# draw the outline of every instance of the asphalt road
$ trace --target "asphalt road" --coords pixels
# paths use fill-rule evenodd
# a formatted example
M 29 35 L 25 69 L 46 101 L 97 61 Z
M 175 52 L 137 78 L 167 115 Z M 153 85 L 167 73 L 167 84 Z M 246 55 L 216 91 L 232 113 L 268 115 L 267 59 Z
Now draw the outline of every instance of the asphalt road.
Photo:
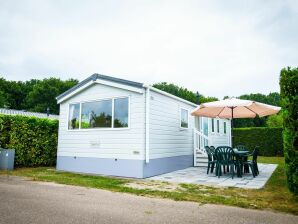
M 177 202 L 170 200 L 150 198 L 81 187 L 68 186 L 50 183 L 27 181 L 17 177 L 0 176 L 0 223 L 6 224 L 15 223 L 37 223 L 48 224 L 61 223 L 65 224 L 70 223 L 131 223 L 177 223 L 181 224 L 188 223 L 198 223 L 202 224 L 207 223 L 225 224 L 236 223 L 275 223 L 298 224 L 298 216 L 284 214 L 267 211 L 262 211 L 215 205 L 199 205 L 198 203 L 186 202 Z

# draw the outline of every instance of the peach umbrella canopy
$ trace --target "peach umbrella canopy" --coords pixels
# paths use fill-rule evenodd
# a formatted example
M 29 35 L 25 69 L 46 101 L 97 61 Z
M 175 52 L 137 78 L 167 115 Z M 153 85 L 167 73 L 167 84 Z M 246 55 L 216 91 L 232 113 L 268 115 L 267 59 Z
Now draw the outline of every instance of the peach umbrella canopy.
M 206 103 L 201 104 L 195 109 L 190 113 L 194 116 L 199 116 L 215 118 L 232 118 L 230 119 L 237 118 L 253 118 L 257 116 L 263 117 L 266 116 L 278 113 L 281 108 L 279 107 L 266 104 L 248 100 L 243 100 L 235 98 L 228 99 Z

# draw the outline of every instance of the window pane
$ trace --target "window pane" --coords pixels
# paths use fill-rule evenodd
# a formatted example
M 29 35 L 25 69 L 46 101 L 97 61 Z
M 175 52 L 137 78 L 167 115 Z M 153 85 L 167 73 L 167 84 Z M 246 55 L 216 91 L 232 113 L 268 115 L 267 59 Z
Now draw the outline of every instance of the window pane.
M 217 132 L 219 133 L 220 132 L 219 121 L 218 119 L 217 121 Z
M 118 99 L 115 99 L 114 102 L 114 128 L 128 127 L 128 98 L 122 98 Z
M 79 127 L 79 116 L 80 108 L 80 104 L 70 104 L 69 107 L 69 115 L 68 128 L 71 129 L 78 129 Z
M 224 134 L 226 134 L 226 122 L 224 122 Z
M 212 132 L 214 132 L 214 119 L 213 118 L 211 119 L 212 123 Z
M 181 127 L 188 128 L 188 111 L 184 109 L 181 109 Z
M 91 128 L 102 127 L 111 128 L 112 116 L 112 100 L 101 100 L 103 101 L 92 102 L 82 103 L 81 125 L 81 128 Z

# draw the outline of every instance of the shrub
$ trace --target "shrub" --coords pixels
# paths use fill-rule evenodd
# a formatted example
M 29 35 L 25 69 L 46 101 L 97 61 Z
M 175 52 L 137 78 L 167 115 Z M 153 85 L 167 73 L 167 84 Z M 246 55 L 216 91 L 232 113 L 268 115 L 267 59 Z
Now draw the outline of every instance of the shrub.
M 277 114 L 269 116 L 266 122 L 266 126 L 269 127 L 282 127 L 283 125 L 283 121 L 282 114 L 280 113 L 278 114 Z
M 292 69 L 288 68 L 281 70 L 280 79 L 280 88 L 283 112 L 283 132 L 284 152 L 286 167 L 287 179 L 289 188 L 294 194 L 298 195 L 298 68 Z
M 18 116 L 0 115 L 0 146 L 4 148 L 11 148 L 15 149 L 15 165 L 20 167 L 21 166 L 51 166 L 55 164 L 56 160 L 57 145 L 58 133 L 58 120 L 53 120 L 30 117 Z
M 260 155 L 267 156 L 282 156 L 283 154 L 282 128 L 257 127 L 251 127 L 247 128 L 234 128 L 233 131 L 234 138 L 233 139 L 233 145 L 235 146 L 239 145 L 243 145 L 247 146 L 250 150 L 253 150 L 256 146 L 260 146 Z

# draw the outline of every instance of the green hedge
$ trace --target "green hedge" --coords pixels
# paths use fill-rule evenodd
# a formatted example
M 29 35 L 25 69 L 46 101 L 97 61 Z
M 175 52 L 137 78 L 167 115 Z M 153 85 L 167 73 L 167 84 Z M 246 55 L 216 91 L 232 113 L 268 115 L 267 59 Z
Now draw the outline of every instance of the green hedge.
M 283 154 L 283 145 L 282 132 L 282 128 L 257 127 L 253 127 L 249 128 L 234 128 L 233 131 L 234 138 L 233 139 L 233 145 L 235 146 L 239 145 L 243 145 L 247 146 L 250 150 L 254 150 L 255 146 L 260 146 L 260 155 L 265 156 L 282 156 Z
M 280 76 L 280 82 L 281 96 L 283 111 L 283 121 L 284 127 L 283 134 L 284 148 L 284 152 L 286 167 L 287 179 L 289 188 L 294 194 L 298 195 L 298 68 L 291 69 L 290 67 L 286 69 L 282 69 Z
M 2 115 L 1 115 L 0 116 L 0 147 L 5 148 L 10 148 L 15 149 L 15 165 L 19 167 L 26 166 L 51 166 L 55 165 L 56 161 L 57 146 L 58 132 L 58 121 L 56 120 L 44 119 L 32 117 Z

